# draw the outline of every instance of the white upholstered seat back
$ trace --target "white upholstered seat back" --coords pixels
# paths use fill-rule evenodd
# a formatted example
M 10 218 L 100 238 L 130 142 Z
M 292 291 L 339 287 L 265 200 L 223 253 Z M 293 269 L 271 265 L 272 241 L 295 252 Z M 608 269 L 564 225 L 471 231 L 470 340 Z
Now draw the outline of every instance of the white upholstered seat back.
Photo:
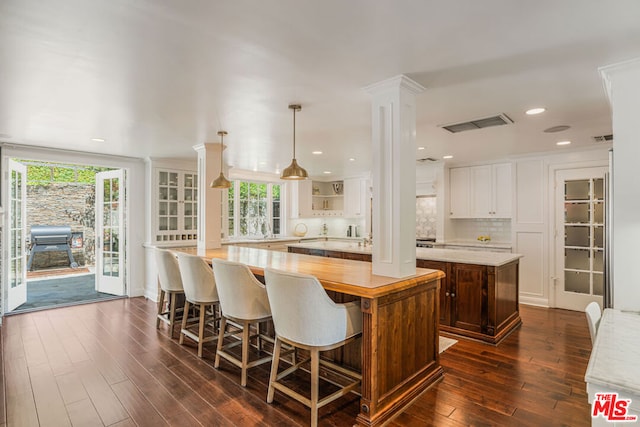
M 170 251 L 162 249 L 156 249 L 155 253 L 159 282 L 162 290 L 176 292 L 183 291 L 183 286 L 179 267 L 177 259 Z
M 311 346 L 326 346 L 336 344 L 362 331 L 362 316 L 356 304 L 336 304 L 331 300 L 318 280 L 314 276 L 292 273 L 266 268 L 265 273 L 266 286 L 274 324 L 277 335 L 294 342 Z
M 590 302 L 585 309 L 587 319 L 591 338 L 592 344 L 594 343 L 601 317 L 601 311 L 600 307 L 597 302 Z
M 212 263 L 221 308 L 224 315 L 240 319 L 249 320 L 265 318 L 271 316 L 271 311 L 266 290 L 263 284 L 257 280 L 246 264 L 239 263 L 213 258 Z
M 212 269 L 203 259 L 198 256 L 182 253 L 178 253 L 178 261 L 184 290 L 186 299 L 193 303 L 210 303 L 218 301 L 218 295 L 215 281 Z

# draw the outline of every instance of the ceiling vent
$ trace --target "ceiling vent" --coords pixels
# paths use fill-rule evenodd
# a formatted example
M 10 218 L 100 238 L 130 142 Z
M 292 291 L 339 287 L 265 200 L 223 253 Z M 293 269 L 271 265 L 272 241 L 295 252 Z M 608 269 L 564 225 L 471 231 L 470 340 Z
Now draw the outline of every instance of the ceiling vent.
M 438 160 L 436 159 L 431 157 L 427 157 L 425 158 L 417 159 L 417 162 L 435 162 Z
M 597 142 L 599 142 L 604 143 L 613 141 L 613 135 L 611 134 L 607 134 L 609 135 L 594 136 L 593 139 Z
M 501 114 L 489 117 L 482 118 L 464 122 L 445 125 L 439 126 L 445 129 L 452 133 L 456 133 L 469 130 L 486 128 L 489 127 L 505 125 L 514 123 L 506 114 L 502 113 Z

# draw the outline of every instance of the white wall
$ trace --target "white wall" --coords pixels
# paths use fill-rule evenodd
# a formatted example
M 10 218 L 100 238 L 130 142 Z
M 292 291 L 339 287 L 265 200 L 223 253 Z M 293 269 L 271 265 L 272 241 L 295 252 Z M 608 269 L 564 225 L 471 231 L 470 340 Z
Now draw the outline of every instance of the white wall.
M 613 116 L 614 153 L 612 174 L 613 180 L 613 250 L 612 254 L 613 264 L 613 308 L 624 310 L 640 311 L 640 272 L 638 265 L 640 258 L 638 247 L 640 240 L 640 167 L 640 130 L 638 123 L 640 108 L 640 58 L 626 63 L 606 67 L 601 70 L 609 93 Z

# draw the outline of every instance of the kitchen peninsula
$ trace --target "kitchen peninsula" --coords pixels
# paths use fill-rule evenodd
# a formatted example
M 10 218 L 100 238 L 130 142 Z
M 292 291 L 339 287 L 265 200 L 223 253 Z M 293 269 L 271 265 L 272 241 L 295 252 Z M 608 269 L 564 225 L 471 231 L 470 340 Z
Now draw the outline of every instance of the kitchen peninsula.
M 439 317 L 440 331 L 481 340 L 493 344 L 497 344 L 521 324 L 518 301 L 519 289 L 519 264 L 520 254 L 431 248 L 416 248 L 416 265 L 420 268 L 429 268 L 443 271 L 446 275 L 441 284 Z M 371 261 L 371 247 L 351 242 L 306 242 L 287 245 L 289 252 L 328 257 L 365 261 Z
M 336 361 L 362 372 L 360 411 L 356 419 L 358 425 L 371 426 L 382 425 L 412 402 L 420 393 L 442 377 L 443 370 L 439 364 L 438 291 L 443 274 L 437 270 L 418 268 L 415 275 L 399 279 L 374 275 L 371 271 L 371 264 L 344 259 L 330 259 L 313 256 L 245 247 L 225 246 L 219 249 L 213 249 L 200 253 L 194 248 L 182 248 L 173 250 L 200 255 L 209 262 L 214 257 L 247 264 L 257 277 L 264 276 L 264 268 L 269 267 L 316 276 L 331 297 L 340 302 L 359 300 L 363 319 L 363 331 L 362 338 L 345 347 L 344 351 L 328 354 Z

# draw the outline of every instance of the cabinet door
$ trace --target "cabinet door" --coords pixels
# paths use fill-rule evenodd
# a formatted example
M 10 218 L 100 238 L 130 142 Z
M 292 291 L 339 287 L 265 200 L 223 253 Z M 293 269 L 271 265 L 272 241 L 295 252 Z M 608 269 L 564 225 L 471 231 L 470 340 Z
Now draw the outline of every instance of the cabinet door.
M 511 218 L 512 204 L 512 192 L 511 169 L 511 164 L 501 164 L 493 165 L 493 213 L 492 217 L 499 218 Z
M 492 188 L 493 184 L 492 175 L 492 166 L 488 165 L 486 166 L 479 166 L 470 168 L 471 207 L 472 217 L 477 218 L 486 218 L 493 217 L 492 194 Z
M 157 200 L 157 216 L 158 224 L 157 231 L 162 232 L 176 233 L 179 228 L 178 224 L 179 212 L 179 173 L 175 171 L 158 171 Z
M 450 171 L 450 189 L 449 193 L 450 213 L 451 218 L 470 218 L 469 193 L 469 168 L 452 168 Z
M 450 284 L 450 263 L 438 261 L 424 260 L 419 259 L 415 261 L 418 268 L 425 268 L 443 271 L 445 274 L 445 278 L 441 279 L 441 283 L 439 295 L 440 305 L 439 322 L 443 325 L 451 325 L 451 307 Z
M 364 207 L 365 181 L 358 178 L 344 179 L 344 217 L 349 218 L 361 218 L 364 214 Z
M 483 322 L 486 327 L 488 313 L 487 298 L 488 298 L 486 266 L 466 264 L 453 264 L 452 269 L 452 279 L 450 285 L 452 310 L 451 311 L 451 326 L 462 329 L 480 333 L 483 331 Z
M 299 181 L 291 181 L 287 183 L 290 204 L 290 218 L 306 218 L 312 216 L 312 182 L 309 180 L 301 180 Z

